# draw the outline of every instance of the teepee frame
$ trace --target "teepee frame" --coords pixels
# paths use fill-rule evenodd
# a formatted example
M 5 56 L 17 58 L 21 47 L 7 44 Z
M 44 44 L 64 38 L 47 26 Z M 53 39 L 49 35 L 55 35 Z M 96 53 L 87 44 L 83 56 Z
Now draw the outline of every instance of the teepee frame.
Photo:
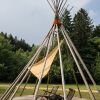
M 28 79 L 29 79 L 28 75 L 30 74 L 30 69 L 31 71 L 32 66 L 36 61 L 45 45 L 47 46 L 47 49 L 45 58 L 44 65 L 43 69 L 41 73 L 41 77 L 38 82 L 36 87 L 34 95 L 33 100 L 37 100 L 36 99 L 39 89 L 42 79 L 44 71 L 46 65 L 47 57 L 49 53 L 51 45 L 50 44 L 53 38 L 53 36 L 51 35 L 56 34 L 57 36 L 56 38 L 57 40 L 59 52 L 59 56 L 61 72 L 62 85 L 63 87 L 64 100 L 67 100 L 66 95 L 65 81 L 64 76 L 64 69 L 62 61 L 62 57 L 60 45 L 60 41 L 59 34 L 62 34 L 66 43 L 66 45 L 67 45 L 74 60 L 80 73 L 82 78 L 89 93 L 91 98 L 91 100 L 96 100 L 94 95 L 86 79 L 81 67 L 80 68 L 80 64 L 81 64 L 87 73 L 93 84 L 96 89 L 98 90 L 96 86 L 96 84 L 94 80 L 86 66 L 77 50 L 74 44 L 70 38 L 68 34 L 69 32 L 67 29 L 66 31 L 61 21 L 61 17 L 64 11 L 65 5 L 67 4 L 67 0 L 47 0 L 48 3 L 52 9 L 55 15 L 54 23 L 53 24 L 50 30 L 46 36 L 42 43 L 38 49 L 35 54 L 24 68 L 20 73 L 13 83 L 11 85 L 6 91 L 0 99 L 1 100 L 12 100 L 18 90 L 25 79 L 28 77 Z

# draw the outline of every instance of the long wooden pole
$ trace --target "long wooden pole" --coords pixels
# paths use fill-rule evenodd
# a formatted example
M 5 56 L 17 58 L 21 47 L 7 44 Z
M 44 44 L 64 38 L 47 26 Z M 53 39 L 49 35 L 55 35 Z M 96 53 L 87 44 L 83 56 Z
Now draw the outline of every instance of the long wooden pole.
M 62 53 L 61 55 L 60 43 L 59 36 L 58 26 L 56 24 L 56 30 L 57 28 L 56 32 L 57 30 L 57 38 L 58 44 L 59 54 L 60 64 L 61 72 L 62 80 L 63 90 L 64 96 L 64 100 L 67 100 L 66 91 L 65 85 L 64 74 L 63 64 L 62 59 L 62 55 L 61 57 Z
M 50 0 L 47 0 L 47 1 L 54 13 L 55 13 L 55 10 L 49 1 Z
M 58 11 L 60 11 L 62 5 L 64 1 L 65 0 L 62 0 L 60 4 L 59 3 Z
M 32 66 L 30 66 L 28 71 L 26 73 L 21 81 L 15 90 L 10 98 L 12 100 L 12 99 L 19 88 L 22 83 L 25 79 L 29 73 L 32 67 Z M 48 37 L 47 44 L 48 42 L 49 41 L 52 34 L 52 30 L 51 29 L 51 33 Z M 36 58 L 35 61 L 36 61 L 40 53 L 39 53 Z M 33 61 L 33 64 L 32 65 L 35 63 Z M 53 29 L 53 28 L 52 27 L 52 29 Z
M 16 88 L 13 93 L 10 97 L 10 100 L 12 100 L 12 99 L 15 95 L 16 91 L 17 92 L 21 85 L 28 75 L 29 74 L 32 67 L 32 64 L 27 71 L 22 79 Z M 39 52 L 36 57 L 34 62 L 35 62 L 40 54 L 40 52 Z M 49 38 L 48 39 L 49 41 Z
M 73 65 L 72 68 L 73 74 L 77 87 L 80 98 L 82 98 L 82 95 L 80 89 L 77 78 L 75 72 L 74 67 L 73 69 Z
M 26 80 L 25 84 L 21 92 L 20 96 L 22 96 L 24 92 L 29 80 L 31 76 L 31 73 L 30 73 Z
M 28 65 L 27 67 L 26 65 L 27 68 L 25 68 L 19 77 L 11 87 L 7 93 L 6 92 L 5 97 L 4 95 L 2 99 L 1 97 L 1 100 L 5 100 L 9 98 L 7 97 L 10 96 L 12 92 L 13 90 L 14 92 L 14 90 L 17 85 L 17 84 L 23 76 L 27 71 Z M 42 45 L 38 50 L 34 56 L 34 59 L 38 53 L 39 53 L 42 48 L 41 49 Z
M 51 0 L 54 7 L 56 10 L 56 4 L 54 0 Z
M 37 100 L 36 99 L 39 89 L 43 76 L 46 64 L 47 64 L 47 58 L 49 53 L 50 47 L 50 40 L 51 36 L 50 36 L 48 41 L 47 44 L 47 52 L 45 57 L 44 64 L 41 74 L 41 76 L 36 87 L 35 93 L 33 99 L 33 100 Z
M 61 8 L 59 8 L 59 11 L 61 11 L 65 6 L 67 2 L 67 0 L 65 0 L 65 1 Z
M 80 73 L 85 84 L 87 89 L 88 89 L 90 96 L 92 100 L 96 100 L 89 86 L 87 81 L 81 68 L 78 61 L 72 48 L 71 47 L 69 42 L 65 35 L 66 34 L 62 28 L 61 31 L 62 29 L 62 33 L 66 42 L 66 44 L 67 44 L 70 51 L 75 62 Z
M 36 56 L 42 49 L 47 40 L 48 36 L 52 33 L 50 33 L 54 25 L 53 25 L 50 30 L 48 34 L 46 36 L 42 43 L 35 54 L 24 68 L 18 76 L 11 85 L 6 91 L 0 99 L 1 100 L 6 100 L 7 99 L 10 94 L 11 96 L 11 91 L 15 90 L 14 89 L 17 85 L 17 84 L 23 76 L 27 70 L 29 66 L 33 63 L 35 58 L 36 58 Z
M 62 27 L 65 33 L 67 34 L 65 34 L 68 39 L 68 40 L 70 43 L 77 56 L 79 60 L 83 66 L 83 67 L 87 73 L 93 84 L 96 90 L 98 90 L 97 85 L 96 87 L 96 83 L 93 78 L 85 64 L 80 55 L 78 52 L 78 51 L 74 45 L 74 44 L 71 40 L 68 34 L 69 32 L 67 29 L 68 33 L 66 31 L 65 30 L 63 25 Z

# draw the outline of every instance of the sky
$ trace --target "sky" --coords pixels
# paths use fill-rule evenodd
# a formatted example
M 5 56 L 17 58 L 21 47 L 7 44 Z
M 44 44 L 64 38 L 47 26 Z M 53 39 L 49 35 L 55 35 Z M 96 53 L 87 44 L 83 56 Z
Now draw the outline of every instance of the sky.
M 17 36 L 20 40 L 22 38 L 26 40 L 27 43 L 31 44 L 35 43 L 36 44 L 40 44 L 43 39 L 48 32 L 52 25 L 54 17 L 54 13 L 53 12 L 49 6 L 46 0 L 0 0 L 0 32 L 4 32 L 10 34 L 10 32 L 13 36 Z M 72 17 L 80 8 L 84 8 L 86 9 L 93 20 L 94 24 L 96 25 L 100 24 L 100 0 L 68 0 L 69 8 L 74 7 L 72 11 L 71 10 Z

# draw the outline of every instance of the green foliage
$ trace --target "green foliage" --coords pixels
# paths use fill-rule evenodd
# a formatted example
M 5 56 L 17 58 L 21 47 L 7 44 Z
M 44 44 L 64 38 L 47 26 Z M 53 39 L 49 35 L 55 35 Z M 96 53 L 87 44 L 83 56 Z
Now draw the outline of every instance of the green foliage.
M 73 27 L 72 29 L 73 26 L 72 24 L 72 20 L 71 16 L 70 11 L 69 12 L 66 8 L 65 11 L 62 17 L 62 21 L 65 28 L 67 30 L 71 32 L 73 31 Z
M 11 41 L 7 36 L 6 34 L 6 37 L 4 33 L 1 33 L 0 36 L 0 76 L 3 76 L 1 77 L 0 77 L 0 81 L 8 81 L 10 82 L 14 80 L 15 78 L 23 68 L 25 66 L 29 59 L 29 55 L 30 55 L 29 51 L 26 51 L 26 53 L 23 49 L 19 49 L 15 51 L 14 52 L 15 47 L 16 46 L 12 44 Z
M 94 71 L 94 75 L 96 82 L 100 84 L 100 51 L 97 55 L 96 59 L 95 62 L 96 60 L 96 65 Z
M 6 33 L 1 32 L 0 35 L 7 40 L 14 46 L 13 50 L 15 51 L 21 48 L 22 49 L 25 51 L 31 51 L 31 49 L 30 45 L 25 42 L 25 40 L 21 39 L 22 40 L 18 40 L 16 36 L 14 37 L 10 34 L 11 35 L 7 35 Z
M 100 37 L 100 25 L 97 25 L 99 26 L 95 26 L 97 27 L 95 28 L 92 36 L 95 37 Z
M 0 64 L 0 79 L 1 81 L 4 77 L 5 80 L 4 73 L 5 75 L 6 66 L 5 68 L 4 64 Z
M 96 50 L 94 46 L 90 41 L 90 39 L 93 34 L 94 25 L 93 24 L 91 19 L 88 14 L 86 10 L 81 8 L 77 13 L 74 18 L 73 20 L 73 24 L 74 28 L 73 26 L 74 30 L 73 28 L 74 31 L 72 39 L 73 39 L 74 43 L 76 46 L 80 54 L 83 59 L 83 60 L 85 63 L 88 69 L 90 69 L 91 74 L 93 69 L 92 65 L 94 65 L 94 61 L 96 56 Z
M 88 15 L 87 11 L 83 9 L 80 9 L 76 15 L 75 16 L 73 21 L 74 27 L 74 31 L 76 36 L 75 36 L 77 41 L 77 45 L 76 43 L 77 47 L 81 48 L 81 45 L 83 49 L 83 45 L 84 47 L 87 43 L 88 39 L 91 35 L 93 32 L 93 26 L 92 21 Z
M 100 49 L 100 37 L 93 37 L 95 38 L 91 38 L 90 40 L 93 45 L 94 45 L 98 52 Z
M 93 25 L 94 26 L 91 19 L 88 14 L 86 10 L 82 9 L 80 9 L 74 17 L 73 20 L 70 13 L 67 9 L 66 9 L 62 17 L 62 21 L 64 25 L 65 29 L 70 31 L 70 35 L 79 52 L 87 66 L 93 77 L 95 78 L 96 82 L 100 84 L 100 43 L 100 25 L 95 27 L 94 29 Z M 19 40 L 18 39 L 17 37 L 13 37 L 10 33 L 10 35 L 4 34 L 2 31 L 0 34 L 0 82 L 9 82 L 13 81 L 27 63 L 31 57 L 35 54 L 36 51 L 39 46 L 37 46 L 33 44 L 32 47 L 28 44 L 23 39 Z M 73 74 L 73 68 L 75 71 L 76 76 L 78 76 L 78 80 L 80 83 L 84 83 L 83 82 L 81 79 L 75 64 L 68 48 L 64 42 L 61 48 L 62 52 L 62 55 L 64 70 L 65 79 L 66 83 L 75 83 L 74 77 Z M 61 83 L 61 74 L 59 60 L 58 54 L 53 63 L 52 68 L 50 72 L 50 83 Z M 46 53 L 46 47 L 44 47 L 37 61 L 43 58 Z M 36 78 L 32 76 L 30 80 L 31 82 L 36 79 Z M 57 40 L 53 40 L 54 44 L 53 45 L 53 49 L 56 44 Z M 44 80 L 45 83 L 47 79 L 47 76 Z M 59 37 L 62 39 L 62 36 Z M 88 80 L 88 77 L 87 78 Z

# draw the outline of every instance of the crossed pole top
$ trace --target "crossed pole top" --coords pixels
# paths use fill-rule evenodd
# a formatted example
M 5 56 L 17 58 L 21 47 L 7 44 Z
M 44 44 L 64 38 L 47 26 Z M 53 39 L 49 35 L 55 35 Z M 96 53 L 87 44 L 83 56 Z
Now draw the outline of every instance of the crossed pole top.
M 52 9 L 55 15 L 55 17 L 54 24 L 59 25 L 57 26 L 61 25 L 61 18 L 60 18 L 64 10 L 66 3 L 67 5 L 67 0 L 47 0 L 47 1 Z

